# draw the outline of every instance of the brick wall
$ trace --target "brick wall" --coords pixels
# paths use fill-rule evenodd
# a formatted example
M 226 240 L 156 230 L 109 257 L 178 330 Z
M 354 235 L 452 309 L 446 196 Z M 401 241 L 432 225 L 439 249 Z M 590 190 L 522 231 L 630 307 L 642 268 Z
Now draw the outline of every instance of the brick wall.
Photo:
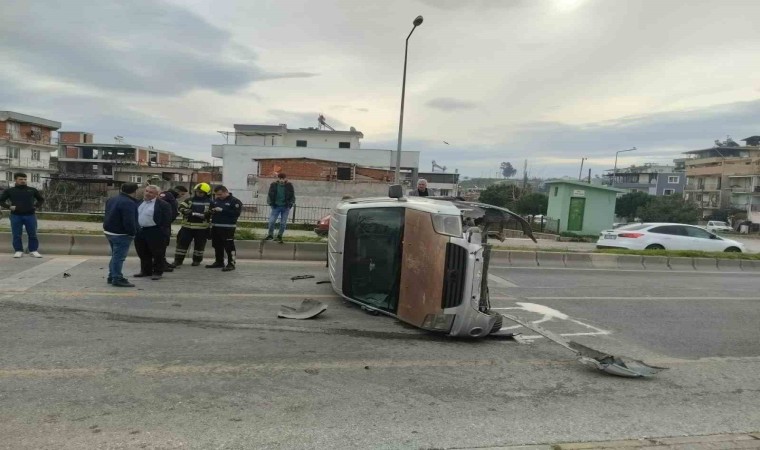
M 59 139 L 59 143 L 83 143 L 83 134 L 78 132 L 59 132 L 58 135 Z
M 363 176 L 371 178 L 378 181 L 389 181 L 394 179 L 394 172 L 389 170 L 376 169 L 360 167 L 356 167 L 355 172 L 357 176 Z
M 272 177 L 276 173 L 285 173 L 290 180 L 330 180 L 335 178 L 337 171 L 337 163 L 319 160 L 301 159 L 283 159 L 279 160 L 270 159 L 259 161 L 258 177 Z
M 290 180 L 337 180 L 337 175 L 338 163 L 327 161 L 307 159 L 270 159 L 266 160 L 259 160 L 258 177 L 273 177 L 275 173 L 285 173 Z M 356 167 L 355 172 L 357 176 L 367 177 L 373 180 L 384 182 L 393 179 L 393 172 L 388 170 Z

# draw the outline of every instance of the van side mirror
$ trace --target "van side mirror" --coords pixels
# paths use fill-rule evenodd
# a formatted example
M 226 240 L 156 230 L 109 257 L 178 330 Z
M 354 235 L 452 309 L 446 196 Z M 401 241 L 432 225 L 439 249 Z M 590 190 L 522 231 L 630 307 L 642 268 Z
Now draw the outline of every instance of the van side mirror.
M 402 198 L 403 196 L 403 188 L 402 186 L 398 184 L 394 184 L 389 186 L 388 196 L 391 198 Z

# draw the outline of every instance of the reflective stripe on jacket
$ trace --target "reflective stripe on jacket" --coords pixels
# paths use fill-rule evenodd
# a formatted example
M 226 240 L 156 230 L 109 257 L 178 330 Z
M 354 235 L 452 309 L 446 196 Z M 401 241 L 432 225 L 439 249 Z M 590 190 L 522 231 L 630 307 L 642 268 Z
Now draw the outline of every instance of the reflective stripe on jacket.
M 192 229 L 204 229 L 209 228 L 210 220 L 211 197 L 203 197 L 193 196 L 180 203 L 179 208 L 178 206 L 179 213 L 182 217 L 181 226 Z

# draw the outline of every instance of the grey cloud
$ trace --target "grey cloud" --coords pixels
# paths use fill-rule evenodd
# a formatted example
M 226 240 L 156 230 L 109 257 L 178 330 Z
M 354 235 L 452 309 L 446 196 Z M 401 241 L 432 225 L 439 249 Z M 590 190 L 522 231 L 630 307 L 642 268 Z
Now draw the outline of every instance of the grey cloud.
M 522 6 L 531 2 L 527 0 L 472 0 L 468 1 L 458 0 L 418 0 L 419 3 L 431 7 L 444 10 L 469 9 L 478 8 L 512 8 Z
M 229 33 L 208 23 L 201 18 L 181 8 L 167 3 L 142 0 L 123 2 L 116 0 L 56 2 L 51 1 L 15 2 L 4 5 L 0 25 L 3 30 L 0 46 L 7 63 L 17 63 L 39 73 L 89 87 L 159 95 L 173 95 L 199 88 L 232 93 L 257 80 L 310 77 L 313 73 L 269 73 L 253 64 L 255 53 L 233 42 Z
M 403 148 L 422 152 L 420 159 L 423 168 L 432 158 L 451 169 L 459 168 L 462 174 L 479 177 L 482 171 L 497 170 L 499 161 L 510 161 L 521 166 L 524 159 L 528 160 L 531 174 L 544 177 L 568 175 L 576 176 L 581 157 L 612 159 L 616 151 L 636 146 L 638 150 L 627 155 L 643 163 L 654 160 L 666 163 L 683 156 L 682 151 L 711 147 L 715 139 L 724 139 L 729 134 L 737 141 L 748 136 L 760 134 L 760 124 L 756 120 L 760 115 L 760 99 L 686 111 L 661 113 L 623 118 L 618 120 L 576 125 L 548 122 L 530 122 L 513 127 L 503 126 L 480 130 L 476 133 L 491 137 L 493 144 L 461 143 L 451 141 L 448 147 L 439 141 L 405 138 Z M 363 148 L 395 148 L 395 141 L 368 141 L 363 144 Z M 539 163 L 538 158 L 578 159 L 578 163 Z M 611 164 L 598 164 L 586 162 L 595 174 L 611 168 Z
M 477 107 L 477 103 L 468 101 L 451 98 L 436 98 L 427 102 L 426 105 L 429 107 L 437 109 L 444 111 L 452 111 L 459 110 L 472 109 Z

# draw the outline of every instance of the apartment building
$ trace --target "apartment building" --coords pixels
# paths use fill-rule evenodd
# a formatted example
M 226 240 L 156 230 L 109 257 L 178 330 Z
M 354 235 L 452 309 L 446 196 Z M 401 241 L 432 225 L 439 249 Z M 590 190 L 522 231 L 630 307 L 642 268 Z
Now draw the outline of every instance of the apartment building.
M 631 166 L 626 168 L 610 169 L 606 171 L 603 184 L 610 186 L 629 192 L 643 192 L 653 195 L 682 195 L 686 182 L 686 175 L 683 170 L 679 170 L 675 165 L 664 165 L 647 163 L 639 166 Z
M 59 180 L 100 181 L 119 184 L 127 182 L 143 183 L 149 180 L 177 184 L 194 182 L 194 176 L 206 163 L 177 155 L 173 152 L 119 142 L 111 144 L 94 143 L 92 133 L 73 131 L 63 131 L 59 133 L 58 172 L 54 177 Z
M 17 172 L 26 173 L 29 185 L 39 189 L 44 189 L 51 175 L 57 168 L 51 164 L 51 155 L 57 148 L 53 133 L 61 128 L 61 123 L 56 121 L 11 111 L 0 111 L 0 188 L 12 186 L 14 182 L 13 174 Z
M 760 190 L 756 194 L 755 187 L 760 185 L 760 137 L 754 136 L 742 140 L 748 145 L 742 146 L 729 138 L 724 142 L 716 141 L 714 147 L 686 152 L 684 153 L 689 156 L 685 161 L 687 181 L 684 191 L 684 197 L 695 202 L 702 210 L 703 217 L 708 217 L 718 209 L 739 209 L 747 212 L 747 218 L 755 222 L 760 222 Z

